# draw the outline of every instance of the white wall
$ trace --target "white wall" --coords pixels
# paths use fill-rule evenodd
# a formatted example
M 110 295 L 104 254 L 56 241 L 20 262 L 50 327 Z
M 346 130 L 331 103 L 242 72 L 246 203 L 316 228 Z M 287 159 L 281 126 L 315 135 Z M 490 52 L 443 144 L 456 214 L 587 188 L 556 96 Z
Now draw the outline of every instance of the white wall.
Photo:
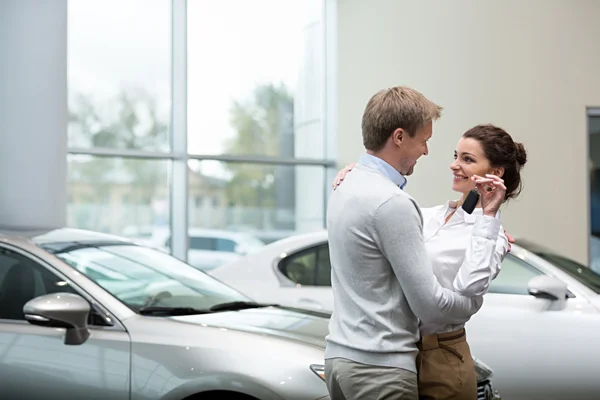
M 66 184 L 67 70 L 67 0 L 6 0 L 0 2 L 0 101 L 0 226 L 18 229 L 30 228 L 37 229 L 60 227 L 66 223 Z
M 600 106 L 600 23 L 600 2 L 592 0 L 569 1 L 515 0 L 484 2 L 473 0 L 438 1 L 380 0 L 338 0 L 338 123 L 337 140 L 340 165 L 356 160 L 362 150 L 360 123 L 363 109 L 370 96 L 383 87 L 408 84 L 445 108 L 443 118 L 436 124 L 430 155 L 418 163 L 417 172 L 409 180 L 407 190 L 426 207 L 456 196 L 449 188 L 451 176 L 448 169 L 456 141 L 465 130 L 478 123 L 495 123 L 510 132 L 516 140 L 524 143 L 529 152 L 529 160 L 524 170 L 525 189 L 519 199 L 510 203 L 503 212 L 504 225 L 515 236 L 528 238 L 553 247 L 558 251 L 581 261 L 587 261 L 588 217 L 588 168 L 586 106 Z

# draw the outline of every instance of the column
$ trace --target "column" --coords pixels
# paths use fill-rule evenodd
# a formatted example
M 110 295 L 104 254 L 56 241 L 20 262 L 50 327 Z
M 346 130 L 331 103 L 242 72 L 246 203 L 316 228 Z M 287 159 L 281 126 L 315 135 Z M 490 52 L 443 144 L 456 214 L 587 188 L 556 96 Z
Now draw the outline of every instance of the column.
M 66 157 L 67 149 L 66 138 L 68 114 L 67 109 L 67 0 L 3 0 L 0 5 L 0 118 L 0 229 L 43 229 L 63 226 L 66 222 Z

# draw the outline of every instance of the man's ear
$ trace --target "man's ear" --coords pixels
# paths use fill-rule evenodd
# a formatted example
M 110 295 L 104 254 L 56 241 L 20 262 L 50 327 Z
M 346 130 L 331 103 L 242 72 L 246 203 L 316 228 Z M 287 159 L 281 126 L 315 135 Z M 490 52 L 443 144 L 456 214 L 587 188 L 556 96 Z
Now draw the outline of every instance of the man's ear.
M 392 140 L 396 146 L 400 146 L 403 141 L 405 137 L 405 133 L 403 129 L 401 128 L 397 128 L 392 134 Z

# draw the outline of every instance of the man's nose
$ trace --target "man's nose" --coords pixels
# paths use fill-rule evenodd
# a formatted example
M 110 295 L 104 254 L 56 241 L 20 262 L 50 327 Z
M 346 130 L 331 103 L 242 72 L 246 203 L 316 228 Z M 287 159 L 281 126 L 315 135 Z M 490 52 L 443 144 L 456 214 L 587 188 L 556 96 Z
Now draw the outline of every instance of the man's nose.
M 423 155 L 427 156 L 428 154 L 428 147 L 429 146 L 425 145 L 425 149 Z

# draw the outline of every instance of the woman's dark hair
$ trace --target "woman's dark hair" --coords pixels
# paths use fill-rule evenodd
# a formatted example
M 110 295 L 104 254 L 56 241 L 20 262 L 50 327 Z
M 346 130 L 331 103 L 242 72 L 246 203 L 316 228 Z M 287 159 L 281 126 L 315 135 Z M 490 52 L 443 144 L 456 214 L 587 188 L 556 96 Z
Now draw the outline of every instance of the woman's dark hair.
M 504 171 L 502 178 L 506 187 L 505 201 L 518 196 L 522 190 L 521 170 L 527 161 L 527 153 L 522 143 L 514 142 L 511 136 L 505 130 L 490 124 L 486 125 L 478 125 L 470 129 L 463 134 L 463 138 L 471 138 L 480 142 L 485 155 L 493 168 L 503 167 Z

